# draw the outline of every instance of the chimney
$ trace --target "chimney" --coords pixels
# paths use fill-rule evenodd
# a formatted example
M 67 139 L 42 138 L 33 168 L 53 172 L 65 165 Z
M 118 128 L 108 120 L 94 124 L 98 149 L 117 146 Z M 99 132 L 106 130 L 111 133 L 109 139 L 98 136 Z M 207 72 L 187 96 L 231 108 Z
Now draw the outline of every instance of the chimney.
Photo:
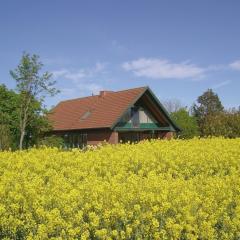
M 99 96 L 102 97 L 103 97 L 110 93 L 113 93 L 113 91 L 109 91 L 103 90 L 104 91 L 100 91 Z

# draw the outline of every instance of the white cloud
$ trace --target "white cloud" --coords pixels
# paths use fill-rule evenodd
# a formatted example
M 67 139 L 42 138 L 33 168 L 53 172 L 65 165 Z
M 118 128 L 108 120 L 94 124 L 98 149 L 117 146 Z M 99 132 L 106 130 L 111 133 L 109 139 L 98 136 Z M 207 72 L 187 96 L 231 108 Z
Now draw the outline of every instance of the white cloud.
M 87 93 L 91 92 L 89 93 L 96 95 L 94 94 L 99 94 L 99 91 L 103 89 L 103 88 L 100 84 L 94 83 L 85 83 L 81 84 L 78 84 L 77 87 L 82 93 L 89 92 Z
M 69 72 L 69 71 L 65 69 L 61 69 L 61 70 L 52 71 L 53 77 L 55 79 L 61 78 L 62 77 Z
M 75 89 L 73 88 L 61 88 L 60 91 L 61 95 L 69 97 L 70 96 L 74 95 L 75 93 Z
M 57 79 L 61 78 L 62 79 L 71 80 L 75 82 L 76 83 L 80 81 L 85 78 L 90 78 L 95 76 L 96 74 L 103 73 L 105 69 L 106 63 L 103 63 L 97 62 L 95 66 L 92 68 L 82 68 L 77 70 L 63 69 L 52 71 L 53 75 L 54 78 Z
M 88 76 L 86 72 L 84 72 L 86 71 L 82 69 L 78 71 L 76 71 L 70 72 L 70 71 L 64 74 L 64 78 L 75 81 L 76 82 L 82 79 L 83 79 L 83 78 Z
M 240 60 L 236 60 L 238 61 L 235 61 L 230 64 L 229 63 L 230 68 L 234 69 L 235 70 L 240 70 Z
M 215 72 L 227 70 L 229 69 L 229 66 L 227 65 L 221 64 L 218 64 L 214 65 L 210 65 L 204 69 L 208 72 Z
M 143 77 L 147 77 L 155 79 L 173 78 L 177 79 L 192 78 L 198 78 L 203 76 L 206 70 L 206 69 L 197 66 L 188 62 L 174 63 L 170 62 L 170 61 L 165 59 L 151 58 L 142 58 L 129 62 L 127 62 L 123 63 L 122 67 L 127 71 L 132 71 L 136 76 Z
M 71 80 L 76 82 L 80 80 L 84 77 L 85 77 L 84 71 L 82 70 L 73 70 L 75 71 L 65 69 L 62 69 L 53 71 L 52 70 L 53 78 L 57 80 L 58 79 Z
M 217 84 L 213 86 L 212 85 L 212 89 L 218 89 L 222 87 L 230 84 L 232 82 L 229 80 L 225 81 L 224 81 Z
M 57 56 L 59 57 L 45 57 L 45 58 L 43 57 L 42 61 L 44 64 L 45 65 L 53 65 L 51 66 L 62 65 L 69 64 L 71 63 L 70 59 L 65 58 L 67 57 L 63 57 Z
M 101 83 L 95 82 L 95 79 L 100 77 L 99 76 L 104 73 L 106 65 L 106 63 L 102 63 L 98 62 L 94 67 L 90 68 L 84 68 L 76 70 L 68 69 L 65 68 L 60 70 L 52 71 L 53 75 L 53 78 L 57 81 L 60 86 L 66 86 L 67 84 L 67 87 L 60 87 L 61 94 L 60 92 L 60 94 L 62 98 L 74 98 L 83 95 L 96 94 L 100 93 L 98 92 L 103 89 Z
M 73 98 L 86 95 L 95 94 L 93 95 L 99 94 L 100 91 L 103 90 L 103 87 L 99 84 L 91 82 L 83 82 L 85 83 L 80 83 L 74 86 L 74 88 L 60 88 L 60 99 L 71 98 Z

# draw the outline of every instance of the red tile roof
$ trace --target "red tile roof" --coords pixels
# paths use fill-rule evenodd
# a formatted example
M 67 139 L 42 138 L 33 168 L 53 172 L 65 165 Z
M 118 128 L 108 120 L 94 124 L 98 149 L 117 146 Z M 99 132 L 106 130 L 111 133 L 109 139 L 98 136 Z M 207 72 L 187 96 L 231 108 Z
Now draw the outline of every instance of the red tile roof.
M 93 96 L 75 99 L 60 102 L 52 111 L 48 118 L 52 122 L 53 126 L 53 130 L 70 130 L 79 129 L 102 128 L 111 128 L 114 123 L 119 119 L 131 104 L 134 104 L 137 99 L 146 91 L 147 87 L 141 87 L 115 92 L 110 92 L 108 91 L 102 94 Z

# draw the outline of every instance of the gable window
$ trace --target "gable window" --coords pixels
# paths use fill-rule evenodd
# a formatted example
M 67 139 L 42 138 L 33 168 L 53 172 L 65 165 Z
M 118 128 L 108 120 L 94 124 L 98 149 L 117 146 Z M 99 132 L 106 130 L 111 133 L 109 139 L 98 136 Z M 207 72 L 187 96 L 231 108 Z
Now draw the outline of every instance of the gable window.
M 131 122 L 131 109 L 128 109 L 124 116 L 123 117 L 121 121 L 121 122 L 126 123 Z
M 141 123 L 155 123 L 157 122 L 154 117 L 150 114 L 150 112 L 145 109 L 141 108 L 139 111 L 140 124 Z
M 131 116 L 132 116 L 131 118 L 132 122 L 132 126 L 135 127 L 139 127 L 140 124 L 139 111 L 138 107 L 133 107 L 131 110 Z
M 122 118 L 120 122 L 121 126 L 126 126 L 130 127 L 135 128 L 141 127 L 141 124 L 153 124 L 158 122 L 156 120 L 148 110 L 142 107 L 136 106 L 132 106 L 134 107 L 129 108 Z

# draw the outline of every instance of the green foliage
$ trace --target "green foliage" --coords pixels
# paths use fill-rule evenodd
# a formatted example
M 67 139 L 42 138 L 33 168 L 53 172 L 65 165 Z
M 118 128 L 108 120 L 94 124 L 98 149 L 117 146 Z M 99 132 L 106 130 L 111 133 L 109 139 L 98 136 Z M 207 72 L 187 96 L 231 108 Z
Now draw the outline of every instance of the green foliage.
M 232 138 L 240 137 L 240 112 L 236 111 L 226 111 L 214 115 L 210 115 L 206 117 L 204 126 L 203 127 L 202 132 L 203 130 L 203 135 L 207 136 L 211 135 L 212 136 L 222 136 Z
M 182 108 L 177 111 L 170 114 L 172 118 L 177 124 L 181 129 L 181 132 L 177 133 L 179 134 L 178 137 L 181 138 L 192 138 L 199 135 L 198 127 L 196 118 L 195 117 L 190 115 L 186 108 Z
M 197 119 L 198 124 L 201 135 L 204 135 L 204 130 L 203 130 L 206 126 L 206 118 L 213 115 L 218 114 L 224 111 L 224 108 L 217 94 L 212 91 L 212 89 L 208 89 L 208 90 L 198 97 L 197 101 L 198 102 L 194 104 L 192 110 L 193 114 Z
M 11 135 L 10 130 L 8 125 L 0 124 L 0 151 L 3 150 L 8 150 L 11 146 Z
M 19 108 L 21 100 L 20 94 L 18 94 L 11 90 L 7 89 L 7 87 L 3 85 L 0 85 L 0 149 L 6 149 L 10 148 L 14 149 L 18 148 L 20 135 L 19 123 L 20 119 L 20 113 Z M 25 137 L 23 143 L 24 148 L 26 148 L 37 144 L 41 137 L 42 133 L 47 131 L 51 129 L 51 127 L 46 117 L 46 113 L 47 113 L 46 109 L 42 106 L 42 102 L 35 100 L 37 99 L 32 99 L 32 103 L 30 106 L 28 114 L 28 123 L 26 127 L 25 133 Z
M 0 149 L 4 147 L 5 149 L 10 147 L 14 149 L 16 147 L 17 143 L 16 139 L 20 138 L 19 137 L 19 118 L 18 109 L 19 95 L 14 92 L 14 91 L 10 90 L 9 91 L 5 85 L 0 85 L 0 125 L 1 127 L 0 136 L 2 143 L 2 147 L 0 147 Z
M 29 121 L 26 127 L 25 133 L 25 137 L 23 145 L 25 149 L 34 145 L 37 145 L 40 140 L 41 139 L 43 134 L 48 131 L 52 128 L 46 116 L 48 112 L 43 106 L 41 102 L 35 100 L 33 101 L 32 102 L 31 107 L 29 113 Z
M 212 89 L 209 89 L 197 98 L 197 104 L 194 104 L 193 109 L 194 115 L 199 118 L 204 118 L 205 116 L 215 114 L 223 111 L 224 109 L 220 100 L 217 94 L 212 91 Z
M 27 97 L 29 95 L 33 96 L 35 98 L 40 97 L 39 101 L 40 99 L 45 96 L 40 94 L 46 93 L 52 95 L 52 96 L 56 94 L 57 90 L 53 87 L 56 82 L 51 80 L 51 76 L 53 75 L 48 72 L 44 72 L 43 74 L 40 74 L 41 71 L 43 66 L 39 59 L 39 56 L 35 54 L 31 55 L 27 53 L 24 53 L 21 59 L 19 64 L 15 70 L 11 70 L 10 73 L 12 77 L 16 80 L 16 85 L 18 92 L 24 95 L 23 97 Z
M 31 128 L 31 117 L 36 115 L 40 116 L 42 112 L 42 103 L 46 94 L 53 96 L 58 92 L 54 87 L 55 81 L 51 81 L 51 74 L 48 72 L 41 73 L 43 65 L 40 61 L 38 56 L 34 54 L 32 56 L 28 53 L 24 53 L 21 59 L 19 64 L 15 70 L 10 71 L 11 76 L 15 79 L 16 83 L 16 87 L 20 97 L 19 107 L 19 129 L 20 133 L 19 148 L 22 149 L 25 137 L 27 137 L 28 131 L 27 133 L 28 128 Z M 33 111 L 35 113 L 37 110 L 37 114 L 32 115 Z
M 62 137 L 58 137 L 58 136 L 53 135 L 51 136 L 47 136 L 41 139 L 40 140 L 38 143 L 39 146 L 56 147 L 61 148 L 64 146 L 64 141 Z

